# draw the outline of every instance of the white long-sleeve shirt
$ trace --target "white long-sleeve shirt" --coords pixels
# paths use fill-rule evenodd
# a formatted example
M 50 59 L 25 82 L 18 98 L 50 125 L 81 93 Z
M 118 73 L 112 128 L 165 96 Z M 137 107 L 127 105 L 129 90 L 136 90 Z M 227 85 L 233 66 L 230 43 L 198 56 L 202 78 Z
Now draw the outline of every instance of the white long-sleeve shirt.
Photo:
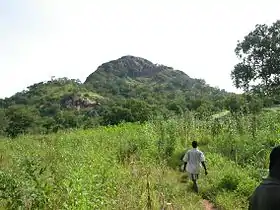
M 184 162 L 187 162 L 187 169 L 186 167 L 187 172 L 191 173 L 192 174 L 199 174 L 201 166 L 201 162 L 205 161 L 205 157 L 202 151 L 201 152 L 198 148 L 194 148 L 192 149 L 187 151 L 184 156 L 183 159 Z

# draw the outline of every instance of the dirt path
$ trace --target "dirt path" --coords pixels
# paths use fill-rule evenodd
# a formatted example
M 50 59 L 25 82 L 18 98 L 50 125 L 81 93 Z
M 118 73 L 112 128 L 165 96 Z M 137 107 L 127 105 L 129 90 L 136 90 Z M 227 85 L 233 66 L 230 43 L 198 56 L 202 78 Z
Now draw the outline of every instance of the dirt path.
M 217 210 L 212 203 L 211 203 L 207 200 L 203 200 L 203 205 L 205 209 L 206 210 Z
M 215 208 L 215 207 L 209 200 L 203 199 L 203 206 L 205 210 L 217 210 L 217 208 Z M 188 178 L 186 174 L 180 174 L 180 183 L 186 183 L 188 182 Z

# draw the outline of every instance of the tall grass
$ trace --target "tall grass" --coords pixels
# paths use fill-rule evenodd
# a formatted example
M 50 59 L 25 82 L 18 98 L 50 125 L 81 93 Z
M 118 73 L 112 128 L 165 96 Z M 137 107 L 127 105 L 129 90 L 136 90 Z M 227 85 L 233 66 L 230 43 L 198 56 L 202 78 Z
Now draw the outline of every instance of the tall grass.
M 1 139 L 0 146 L 1 157 L 0 162 L 1 167 L 0 176 L 0 203 L 4 209 L 158 209 L 162 208 L 187 209 L 202 209 L 201 197 L 210 200 L 222 209 L 243 209 L 247 207 L 248 198 L 263 176 L 262 171 L 267 168 L 268 160 L 268 155 L 272 147 L 279 143 L 280 115 L 276 113 L 265 113 L 253 116 L 224 116 L 218 119 L 198 120 L 190 113 L 180 118 L 165 120 L 156 120 L 143 124 L 123 124 L 118 126 L 102 127 L 92 130 L 81 130 L 70 132 L 62 132 L 50 135 L 22 136 L 14 140 L 6 139 Z M 190 182 L 185 183 L 185 174 L 179 172 L 180 158 L 186 149 L 190 148 L 191 140 L 198 140 L 201 149 L 205 152 L 209 172 L 207 176 L 202 175 L 199 181 L 200 192 L 197 196 L 190 191 Z

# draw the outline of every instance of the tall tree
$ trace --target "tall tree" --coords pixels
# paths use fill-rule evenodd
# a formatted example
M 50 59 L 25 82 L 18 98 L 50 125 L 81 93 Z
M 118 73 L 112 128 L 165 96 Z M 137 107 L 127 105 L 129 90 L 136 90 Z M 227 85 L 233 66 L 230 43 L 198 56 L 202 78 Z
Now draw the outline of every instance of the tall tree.
M 240 63 L 236 64 L 231 74 L 232 79 L 234 83 L 237 88 L 241 88 L 246 91 L 253 90 L 257 85 L 259 90 L 262 89 L 266 94 L 270 93 L 274 93 L 278 91 L 280 87 L 280 21 L 279 19 L 270 26 L 265 24 L 261 25 L 256 25 L 254 30 L 247 35 L 242 42 L 239 41 L 235 50 L 236 54 L 241 61 Z M 258 83 L 255 85 L 252 83 Z

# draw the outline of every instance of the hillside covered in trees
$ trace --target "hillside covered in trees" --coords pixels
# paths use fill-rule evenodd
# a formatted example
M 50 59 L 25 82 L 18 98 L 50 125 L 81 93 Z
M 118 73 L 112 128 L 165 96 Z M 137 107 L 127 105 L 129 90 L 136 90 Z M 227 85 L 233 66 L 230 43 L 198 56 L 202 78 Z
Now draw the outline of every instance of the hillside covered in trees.
M 98 125 L 110 125 L 117 124 L 121 122 L 143 122 L 154 117 L 162 117 L 166 118 L 175 115 L 180 115 L 188 111 L 194 111 L 198 117 L 206 117 L 219 112 L 230 109 L 234 111 L 241 110 L 246 102 L 242 96 L 227 92 L 211 86 L 201 79 L 195 79 L 190 77 L 180 70 L 175 70 L 171 67 L 155 64 L 143 58 L 131 56 L 124 56 L 120 58 L 103 64 L 98 67 L 96 71 L 89 75 L 83 84 L 78 80 L 63 78 L 53 79 L 49 81 L 35 84 L 27 88 L 27 90 L 17 93 L 10 98 L 0 99 L 0 134 L 14 137 L 23 133 L 43 133 L 56 132 L 61 129 L 94 127 Z

